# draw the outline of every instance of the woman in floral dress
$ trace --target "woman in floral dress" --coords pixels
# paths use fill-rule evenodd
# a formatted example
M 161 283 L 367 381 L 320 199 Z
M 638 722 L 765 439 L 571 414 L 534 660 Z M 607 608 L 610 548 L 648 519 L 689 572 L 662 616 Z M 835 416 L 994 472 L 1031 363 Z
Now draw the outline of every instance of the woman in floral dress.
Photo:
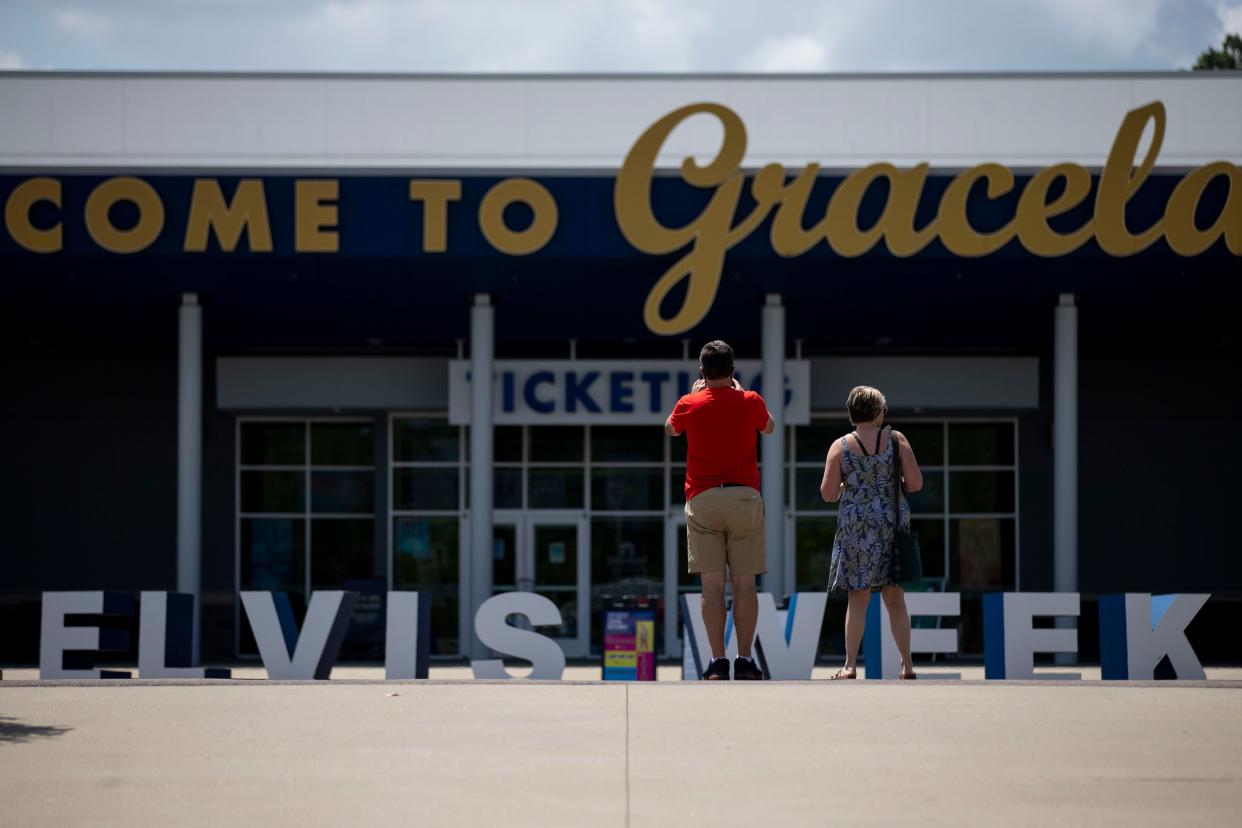
M 864 385 L 851 390 L 846 405 L 855 431 L 830 444 L 820 491 L 826 502 L 839 502 L 837 528 L 831 557 L 829 590 L 849 592 L 845 626 L 845 665 L 832 679 L 856 679 L 856 660 L 865 625 L 867 604 L 873 591 L 879 591 L 890 618 L 892 630 L 901 658 L 900 679 L 916 679 L 910 656 L 910 622 L 901 585 L 893 581 L 894 546 L 894 451 L 899 452 L 904 492 L 911 493 L 921 490 L 922 476 L 910 445 L 901 433 L 882 426 L 888 409 L 882 392 Z M 903 497 L 899 508 L 902 526 L 909 527 L 909 509 Z

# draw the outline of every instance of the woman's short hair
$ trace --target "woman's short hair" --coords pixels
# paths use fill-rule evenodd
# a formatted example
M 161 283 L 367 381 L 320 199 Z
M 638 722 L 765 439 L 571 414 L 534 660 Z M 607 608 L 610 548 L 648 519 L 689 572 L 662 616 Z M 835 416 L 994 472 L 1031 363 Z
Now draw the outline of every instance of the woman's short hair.
M 719 340 L 709 342 L 703 346 L 700 356 L 700 365 L 704 378 L 708 380 L 715 380 L 727 378 L 731 375 L 734 367 L 734 356 L 733 349 L 726 343 Z
M 886 411 L 886 400 L 884 396 L 878 389 L 868 386 L 859 386 L 852 389 L 847 398 L 847 409 L 850 421 L 856 424 L 874 421 Z

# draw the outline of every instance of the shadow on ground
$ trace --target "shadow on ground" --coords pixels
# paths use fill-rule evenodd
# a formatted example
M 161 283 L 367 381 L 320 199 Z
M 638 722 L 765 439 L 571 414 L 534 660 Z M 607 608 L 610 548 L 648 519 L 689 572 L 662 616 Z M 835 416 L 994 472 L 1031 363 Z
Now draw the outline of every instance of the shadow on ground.
M 36 739 L 58 737 L 71 730 L 69 727 L 25 724 L 14 718 L 0 716 L 0 744 L 11 743 L 25 743 Z

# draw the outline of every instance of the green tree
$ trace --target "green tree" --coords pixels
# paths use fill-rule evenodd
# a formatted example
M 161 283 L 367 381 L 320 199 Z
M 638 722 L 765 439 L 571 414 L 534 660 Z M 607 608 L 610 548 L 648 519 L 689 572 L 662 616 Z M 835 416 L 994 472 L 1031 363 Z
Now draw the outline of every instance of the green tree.
M 1192 68 L 1196 71 L 1213 70 L 1237 70 L 1242 69 L 1242 38 L 1237 34 L 1227 34 L 1223 41 L 1221 49 L 1209 48 L 1200 55 Z

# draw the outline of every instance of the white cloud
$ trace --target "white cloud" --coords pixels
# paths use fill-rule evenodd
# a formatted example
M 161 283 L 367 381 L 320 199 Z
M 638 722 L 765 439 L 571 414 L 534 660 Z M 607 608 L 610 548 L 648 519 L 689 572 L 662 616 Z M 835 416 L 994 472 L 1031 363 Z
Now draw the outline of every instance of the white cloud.
M 1035 4 L 1048 12 L 1073 37 L 1110 50 L 1118 54 L 1132 54 L 1159 31 L 1159 17 L 1164 0 L 1034 0 Z
M 105 41 L 113 31 L 113 25 L 111 20 L 103 14 L 80 8 L 66 8 L 55 10 L 52 14 L 52 18 L 59 27 L 68 32 L 95 44 Z
M 1232 5 L 1225 3 L 1219 3 L 1216 7 L 1217 14 L 1222 24 L 1222 37 L 1226 34 L 1242 34 L 1242 3 Z
M 14 70 L 26 68 L 26 64 L 19 52 L 0 49 L 0 70 Z
M 821 72 L 829 69 L 828 48 L 820 37 L 804 34 L 793 34 L 768 37 L 759 42 L 756 48 L 741 60 L 740 67 L 743 71 L 758 72 Z
M 39 33 L 17 43 L 24 62 L 91 68 L 365 71 L 715 72 L 936 71 L 1170 69 L 1184 64 L 1183 58 L 1221 40 L 1219 26 L 1242 27 L 1242 0 L 869 0 L 791 0 L 762 4 L 747 0 L 0 0 L 0 30 Z

